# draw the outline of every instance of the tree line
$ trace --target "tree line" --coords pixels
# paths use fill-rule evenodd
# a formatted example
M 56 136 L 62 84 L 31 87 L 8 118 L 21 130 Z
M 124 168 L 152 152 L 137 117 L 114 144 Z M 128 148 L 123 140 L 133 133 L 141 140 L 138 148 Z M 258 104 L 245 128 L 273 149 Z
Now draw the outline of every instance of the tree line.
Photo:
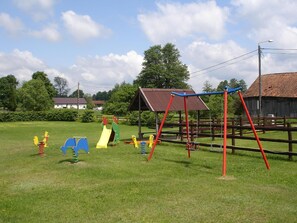
M 183 64 L 180 59 L 180 53 L 174 44 L 168 43 L 163 46 L 159 45 L 152 46 L 144 52 L 144 58 L 141 70 L 132 84 L 124 82 L 119 84 L 115 84 L 114 88 L 108 91 L 98 91 L 95 95 L 86 94 L 81 90 L 76 90 L 69 95 L 70 90 L 66 79 L 61 77 L 55 77 L 52 84 L 46 73 L 42 71 L 38 71 L 32 74 L 32 79 L 24 83 L 18 89 L 19 81 L 11 74 L 4 77 L 0 78 L 0 107 L 5 110 L 14 111 L 18 109 L 26 111 L 41 111 L 53 108 L 53 98 L 56 97 L 84 97 L 88 103 L 87 107 L 92 109 L 93 105 L 92 100 L 102 100 L 106 102 L 102 111 L 104 114 L 125 115 L 129 113 L 128 108 L 130 103 L 139 87 L 146 88 L 169 88 L 188 89 L 192 87 L 187 82 L 190 77 L 187 65 Z M 224 90 L 225 86 L 232 87 L 242 87 L 244 92 L 247 89 L 244 80 L 238 80 L 234 78 L 228 81 L 224 79 L 215 89 L 207 80 L 204 84 L 203 92 L 207 92 Z M 221 97 L 215 96 L 203 96 L 202 98 L 210 109 L 212 116 L 217 116 L 221 113 L 219 106 Z M 228 111 L 234 114 L 241 114 L 242 111 L 240 105 L 239 100 L 234 94 L 230 99 Z

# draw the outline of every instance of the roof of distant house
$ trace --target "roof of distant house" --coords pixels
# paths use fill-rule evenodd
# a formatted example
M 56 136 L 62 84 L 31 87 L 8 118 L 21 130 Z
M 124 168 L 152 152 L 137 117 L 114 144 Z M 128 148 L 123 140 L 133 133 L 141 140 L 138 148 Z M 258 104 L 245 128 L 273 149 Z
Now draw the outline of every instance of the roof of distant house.
M 135 111 L 139 109 L 139 97 L 141 101 L 141 111 L 149 110 L 155 112 L 162 112 L 166 111 L 167 106 L 169 102 L 172 91 L 173 92 L 192 94 L 196 94 L 193 90 L 189 89 L 168 89 L 146 88 L 139 88 L 134 98 L 130 104 L 129 109 L 131 111 Z M 187 104 L 187 109 L 193 111 L 204 110 L 208 110 L 208 108 L 201 98 L 197 96 L 188 97 Z M 169 111 L 184 111 L 184 98 L 182 97 L 175 96 Z
M 261 76 L 262 93 L 262 97 L 277 97 L 296 98 L 297 96 L 297 72 L 292 72 L 288 73 L 280 73 L 266 74 Z M 248 90 L 244 93 L 244 97 L 258 97 L 259 95 L 259 76 L 252 84 Z
M 55 104 L 78 104 L 76 103 L 83 104 L 87 104 L 86 100 L 84 99 L 86 98 L 78 98 L 80 99 L 76 98 L 53 98 Z
M 102 105 L 106 102 L 103 100 L 93 100 L 93 103 L 96 105 Z

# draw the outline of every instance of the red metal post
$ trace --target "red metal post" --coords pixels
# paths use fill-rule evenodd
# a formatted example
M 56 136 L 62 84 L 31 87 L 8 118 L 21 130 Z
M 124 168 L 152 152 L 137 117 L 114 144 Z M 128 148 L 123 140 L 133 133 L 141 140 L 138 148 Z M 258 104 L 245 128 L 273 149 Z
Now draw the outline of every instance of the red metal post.
M 186 145 L 188 152 L 188 156 L 190 159 L 190 146 L 189 131 L 189 124 L 188 117 L 187 102 L 187 98 L 189 97 L 184 97 L 184 108 L 185 112 L 186 126 L 187 142 L 187 147 Z
M 227 113 L 228 97 L 228 93 L 227 89 L 225 89 L 224 94 L 224 131 L 223 148 L 223 157 L 222 174 L 224 176 L 226 176 L 226 167 L 227 149 Z
M 39 154 L 42 158 L 44 154 L 44 150 L 45 144 L 42 140 L 41 143 L 40 141 L 38 145 L 39 149 Z
M 240 99 L 245 111 L 250 124 L 253 132 L 258 144 L 260 150 L 264 161 L 267 169 L 269 170 L 270 168 L 270 166 L 267 159 L 264 151 L 262 147 L 262 145 L 258 136 L 254 125 L 250 115 L 248 111 L 247 107 L 243 99 L 243 97 L 240 91 L 238 91 L 238 96 L 239 94 Z
M 152 158 L 155 148 L 161 134 L 162 130 L 164 124 L 169 111 L 171 105 L 173 101 L 174 95 L 171 95 L 170 99 L 168 104 L 163 118 L 157 134 L 156 138 L 154 142 L 148 158 L 148 161 Z

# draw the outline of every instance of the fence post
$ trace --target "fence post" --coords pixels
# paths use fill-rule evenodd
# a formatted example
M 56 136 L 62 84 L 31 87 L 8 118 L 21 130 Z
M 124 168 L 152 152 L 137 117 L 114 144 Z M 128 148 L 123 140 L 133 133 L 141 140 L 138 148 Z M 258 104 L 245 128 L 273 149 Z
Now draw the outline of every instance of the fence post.
M 215 131 L 214 127 L 215 121 L 213 117 L 211 121 L 212 121 L 212 127 L 211 129 L 212 141 L 216 140 L 215 139 Z
M 267 123 L 267 118 L 265 117 L 263 117 L 263 122 L 262 127 L 264 127 L 262 132 L 263 132 L 264 135 L 265 133 L 265 129 L 264 128 L 266 127 Z
M 231 125 L 232 131 L 232 146 L 235 146 L 235 121 L 236 120 L 232 119 L 232 127 Z M 235 152 L 235 150 L 233 147 L 232 149 L 232 154 L 236 153 Z
M 192 119 L 190 122 L 190 128 L 191 140 L 193 143 L 194 139 L 194 125 Z
M 287 123 L 288 131 L 288 142 L 289 140 L 288 145 L 289 157 L 288 155 L 289 160 L 292 160 L 292 154 L 291 154 L 293 150 L 292 139 L 292 131 L 290 130 L 291 126 L 291 123 Z
M 240 117 L 240 136 L 243 136 L 243 128 L 242 130 L 243 124 L 243 120 L 241 115 Z

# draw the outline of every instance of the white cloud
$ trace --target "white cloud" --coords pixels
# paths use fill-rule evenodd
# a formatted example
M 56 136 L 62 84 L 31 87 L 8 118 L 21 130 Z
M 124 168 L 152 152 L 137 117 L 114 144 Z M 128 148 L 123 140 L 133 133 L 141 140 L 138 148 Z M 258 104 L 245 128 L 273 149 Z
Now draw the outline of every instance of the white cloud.
M 12 18 L 9 14 L 5 13 L 0 13 L 0 27 L 2 27 L 6 30 L 11 34 L 16 34 L 23 30 L 23 25 L 21 21 L 17 18 Z
M 175 4 L 157 4 L 158 10 L 159 11 L 138 15 L 138 19 L 144 31 L 150 40 L 154 43 L 162 43 L 170 41 L 175 42 L 176 39 L 190 37 L 198 34 L 214 40 L 220 39 L 225 34 L 225 23 L 228 18 L 228 12 L 227 8 L 221 8 L 217 6 L 215 1 L 209 1 L 207 2 L 200 2 L 185 4 L 173 3 Z
M 14 4 L 20 9 L 29 14 L 34 20 L 39 21 L 44 19 L 53 14 L 53 8 L 55 1 L 56 0 L 13 0 Z
M 48 26 L 43 28 L 42 30 L 38 31 L 33 31 L 29 32 L 29 34 L 37 38 L 46 39 L 49 41 L 54 42 L 56 42 L 60 40 L 60 34 L 57 29 L 57 26 L 55 24 L 51 24 Z
M 250 54 L 243 48 L 233 41 L 229 41 L 221 43 L 216 44 L 212 44 L 202 41 L 197 40 L 197 41 L 191 43 L 183 52 L 183 58 L 189 62 L 189 69 L 191 74 L 191 78 L 189 82 L 195 90 L 199 92 L 202 91 L 203 85 L 207 79 L 215 88 L 219 83 L 221 81 L 225 80 L 229 80 L 232 78 L 236 78 L 238 80 L 244 79 L 247 84 L 249 84 L 257 78 L 257 70 L 258 66 L 257 59 L 257 51 Z M 246 56 L 238 57 L 245 54 L 247 54 Z
M 36 71 L 44 71 L 53 84 L 54 77 L 59 76 L 65 78 L 68 82 L 69 87 L 72 88 L 71 91 L 74 91 L 72 86 L 76 89 L 78 81 L 82 90 L 86 93 L 94 94 L 99 91 L 110 90 L 118 83 L 119 84 L 123 82 L 130 83 L 134 80 L 141 70 L 143 58 L 134 51 L 128 51 L 125 55 L 111 54 L 104 56 L 92 56 L 79 58 L 75 64 L 68 68 L 63 69 L 63 71 L 49 67 L 41 60 L 32 55 L 32 53 L 28 51 L 21 51 L 16 49 L 9 53 L 0 53 L 0 77 L 10 74 L 14 75 L 20 83 L 31 80 L 32 76 Z
M 37 71 L 43 71 L 46 67 L 46 66 L 43 61 L 33 56 L 31 52 L 27 51 L 21 51 L 17 49 L 15 49 L 10 53 L 6 54 L 2 53 L 0 55 L 0 74 L 3 76 L 10 74 L 14 75 L 19 81 L 20 82 L 27 81 L 31 79 L 33 73 Z
M 85 40 L 91 38 L 103 37 L 108 36 L 111 32 L 112 31 L 106 28 L 102 25 L 92 20 L 90 16 L 86 15 L 79 15 L 72 11 L 67 11 L 62 13 L 62 18 L 65 27 L 68 31 L 75 39 L 80 40 Z
M 74 81 L 80 82 L 81 85 L 85 93 L 95 93 L 99 91 L 108 90 L 112 89 L 115 84 L 119 84 L 123 82 L 130 83 L 134 80 L 139 73 L 141 69 L 141 65 L 143 60 L 143 56 L 139 55 L 134 51 L 131 51 L 124 55 L 110 54 L 102 57 L 98 56 L 83 58 L 79 58 L 75 64 L 70 67 L 69 73 L 73 77 Z
M 272 0 L 268 2 L 265 0 L 253 0 L 249 1 L 241 0 L 233 0 L 232 3 L 235 8 L 234 11 L 236 12 L 234 16 L 239 21 L 244 21 L 247 25 L 246 29 L 247 36 L 251 39 L 256 42 L 260 42 L 268 39 L 272 39 L 276 42 L 278 46 L 296 48 L 297 36 L 296 32 L 297 26 L 296 16 L 297 2 L 290 0 Z

